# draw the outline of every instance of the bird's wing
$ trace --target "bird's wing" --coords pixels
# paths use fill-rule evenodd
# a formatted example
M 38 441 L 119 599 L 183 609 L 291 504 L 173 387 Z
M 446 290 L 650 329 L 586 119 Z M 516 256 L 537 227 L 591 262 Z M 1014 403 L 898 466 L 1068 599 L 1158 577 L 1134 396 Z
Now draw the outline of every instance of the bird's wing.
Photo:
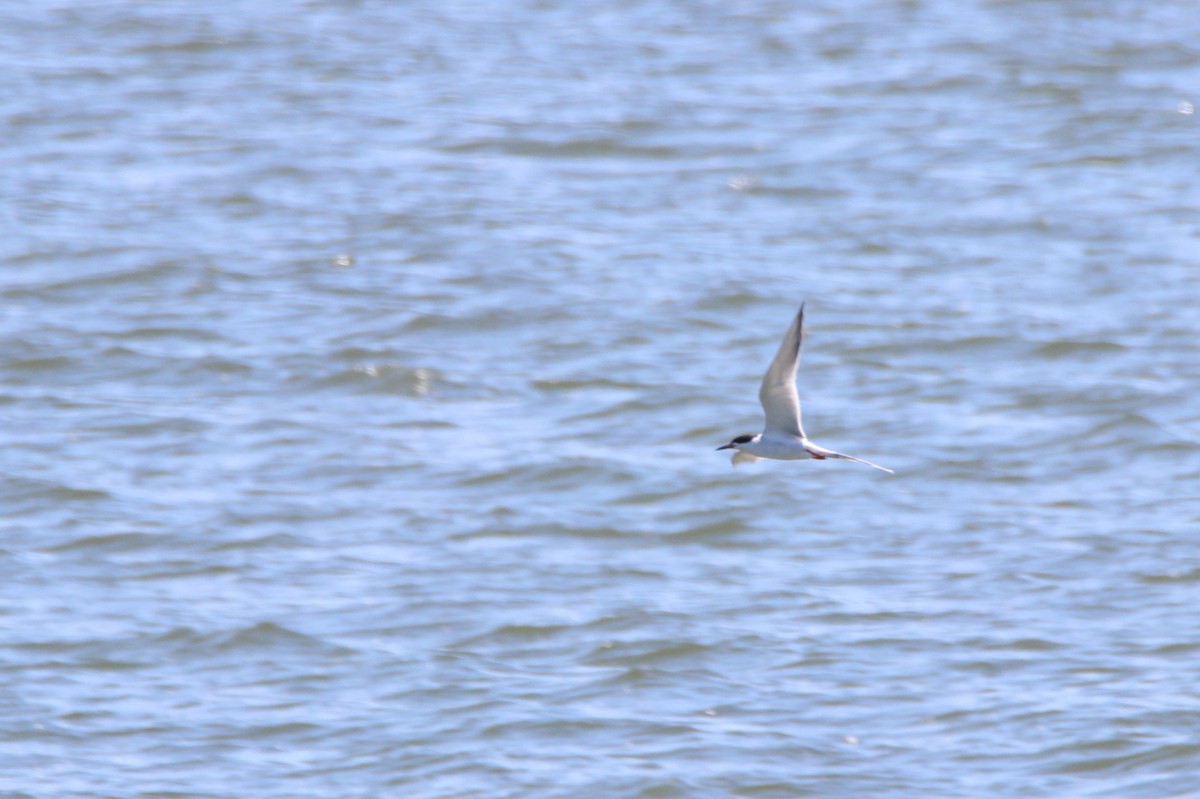
M 804 303 L 800 308 L 782 341 L 778 351 L 763 379 L 760 389 L 759 398 L 765 413 L 767 430 L 774 430 L 804 438 L 799 401 L 796 385 L 796 376 L 803 334 Z
M 731 462 L 733 466 L 736 466 L 747 463 L 752 463 L 757 462 L 760 458 L 749 453 L 738 451 L 731 457 Z

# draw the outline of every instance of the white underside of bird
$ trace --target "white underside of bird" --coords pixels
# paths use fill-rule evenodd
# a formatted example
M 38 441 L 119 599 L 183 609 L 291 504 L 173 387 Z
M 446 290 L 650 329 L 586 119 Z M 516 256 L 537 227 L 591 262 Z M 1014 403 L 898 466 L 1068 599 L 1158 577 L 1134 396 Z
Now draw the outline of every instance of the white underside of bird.
M 760 387 L 759 398 L 765 414 L 764 432 L 756 435 L 740 435 L 717 450 L 736 449 L 731 462 L 736 465 L 764 458 L 780 460 L 825 459 L 846 460 L 864 464 L 891 474 L 892 470 L 866 460 L 834 451 L 815 444 L 808 439 L 802 428 L 799 398 L 796 386 L 796 378 L 803 335 L 804 304 L 802 304 L 785 336 L 776 355 L 764 377 Z

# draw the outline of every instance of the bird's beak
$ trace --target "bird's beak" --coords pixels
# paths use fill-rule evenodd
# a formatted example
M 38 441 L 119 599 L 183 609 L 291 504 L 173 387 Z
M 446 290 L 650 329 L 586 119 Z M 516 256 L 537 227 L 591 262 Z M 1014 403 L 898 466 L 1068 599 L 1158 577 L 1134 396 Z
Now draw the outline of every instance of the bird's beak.
M 731 442 L 730 444 L 726 444 L 716 448 L 716 451 L 724 450 L 728 449 L 735 448 L 733 444 Z

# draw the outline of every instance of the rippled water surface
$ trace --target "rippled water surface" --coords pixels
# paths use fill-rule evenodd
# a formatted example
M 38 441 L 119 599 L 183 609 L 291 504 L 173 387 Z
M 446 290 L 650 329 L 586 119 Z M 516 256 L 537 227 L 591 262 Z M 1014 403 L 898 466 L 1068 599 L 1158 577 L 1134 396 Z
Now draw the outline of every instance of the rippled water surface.
M 0 296 L 1 793 L 6 797 L 983 797 L 1187 797 L 1200 795 L 1200 313 L 1200 225 L 1196 176 L 1200 61 L 1195 9 L 1186 3 L 984 0 L 754 2 L 167 2 L 14 3 L 0 12 L 3 146 Z M 847 462 L 766 462 L 734 470 L 715 446 L 760 425 L 756 384 L 801 299 L 808 300 L 808 336 L 799 380 L 808 431 L 818 443 L 893 467 L 895 477 Z

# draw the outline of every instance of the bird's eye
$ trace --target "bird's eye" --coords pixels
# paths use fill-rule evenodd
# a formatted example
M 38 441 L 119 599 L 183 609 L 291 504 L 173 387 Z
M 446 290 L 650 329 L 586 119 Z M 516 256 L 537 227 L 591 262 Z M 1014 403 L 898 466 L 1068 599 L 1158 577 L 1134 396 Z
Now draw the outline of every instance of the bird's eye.
M 738 444 L 743 444 L 748 443 L 752 440 L 753 436 L 749 435 L 742 435 L 733 439 L 733 443 Z

